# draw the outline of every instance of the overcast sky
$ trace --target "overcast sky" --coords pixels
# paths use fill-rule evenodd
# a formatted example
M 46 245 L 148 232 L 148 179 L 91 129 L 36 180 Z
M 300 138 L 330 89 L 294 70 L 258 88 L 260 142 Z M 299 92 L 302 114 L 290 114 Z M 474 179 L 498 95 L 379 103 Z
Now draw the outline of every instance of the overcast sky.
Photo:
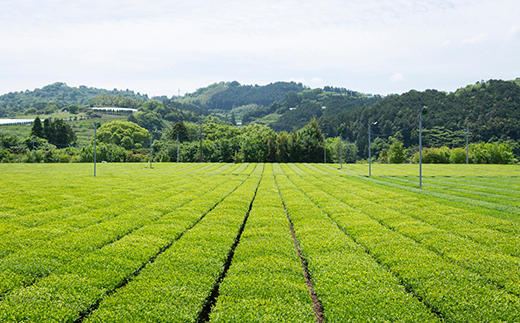
M 298 81 L 312 88 L 328 85 L 374 94 L 402 93 L 411 90 L 437 89 L 451 91 L 483 79 L 514 79 L 520 76 L 520 1 L 516 0 L 302 0 L 182 0 L 141 1 L 137 0 L 0 0 L 0 94 L 37 88 L 59 81 L 72 86 L 84 85 L 109 89 L 129 89 L 144 94 L 169 96 L 191 92 L 215 82 L 236 80 L 242 84 L 266 84 L 278 81 Z

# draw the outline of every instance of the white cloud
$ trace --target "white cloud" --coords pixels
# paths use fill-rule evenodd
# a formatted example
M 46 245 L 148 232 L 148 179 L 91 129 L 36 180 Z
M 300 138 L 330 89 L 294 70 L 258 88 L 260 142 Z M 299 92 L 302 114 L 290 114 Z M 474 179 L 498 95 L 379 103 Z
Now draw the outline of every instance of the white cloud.
M 509 31 L 509 34 L 514 37 L 520 37 L 520 25 L 515 25 L 511 27 Z
M 304 78 L 290 78 L 285 81 L 289 82 L 302 83 L 306 83 L 306 79 Z
M 463 39 L 462 42 L 464 44 L 474 44 L 483 42 L 487 38 L 486 34 L 482 33 L 478 35 Z
M 151 3 L 139 0 L 82 0 L 72 1 L 42 0 L 21 0 L 17 1 L 0 1 L 0 93 L 17 90 L 26 79 L 39 88 L 51 80 L 77 84 L 125 87 L 150 94 L 176 93 L 178 88 L 188 91 L 207 85 L 208 81 L 235 80 L 252 84 L 291 79 L 312 86 L 333 85 L 379 93 L 406 91 L 408 86 L 446 89 L 446 84 L 460 80 L 459 86 L 482 79 L 503 78 L 520 69 L 517 58 L 519 44 L 510 40 L 520 35 L 517 14 L 520 10 L 520 2 L 470 0 L 370 0 L 364 1 L 342 0 L 263 0 L 254 2 L 233 0 L 214 1 L 204 0 L 179 1 L 157 0 Z M 491 66 L 488 58 L 497 53 L 500 46 L 501 59 Z M 466 59 L 470 56 L 476 57 L 478 68 Z M 478 44 L 481 50 L 475 52 L 469 44 Z
M 404 75 L 401 73 L 395 73 L 390 77 L 390 81 L 393 83 L 400 82 L 404 80 Z
M 320 85 L 324 83 L 322 82 L 324 82 L 322 78 L 318 77 L 314 77 L 310 80 L 310 84 L 313 85 Z
M 444 46 L 448 46 L 452 44 L 452 41 L 450 40 L 447 40 L 443 41 L 441 45 Z

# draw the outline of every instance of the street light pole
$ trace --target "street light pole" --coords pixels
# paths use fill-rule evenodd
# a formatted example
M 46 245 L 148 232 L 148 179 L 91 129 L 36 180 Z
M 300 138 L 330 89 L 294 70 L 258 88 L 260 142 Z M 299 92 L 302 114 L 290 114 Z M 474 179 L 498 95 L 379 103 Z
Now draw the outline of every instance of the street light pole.
M 342 138 L 341 133 L 342 135 L 342 129 L 341 129 L 337 132 L 339 132 L 340 150 L 340 169 L 342 169 Z
M 326 135 L 324 132 L 323 136 L 324 144 L 324 164 L 326 164 Z
M 150 169 L 152 169 L 152 161 L 153 157 L 152 144 L 153 139 L 152 138 L 152 132 L 154 131 L 151 131 L 149 132 L 150 136 Z
M 423 107 L 419 109 L 419 188 L 422 188 L 422 115 L 426 115 L 428 111 L 426 106 L 423 106 Z
M 323 135 L 324 145 L 324 164 L 328 163 L 326 161 L 326 134 L 324 131 Z M 322 106 L 322 110 L 325 110 L 326 108 L 326 106 Z
M 469 131 L 469 126 L 467 125 L 465 130 L 466 142 L 466 164 L 469 164 L 469 137 L 468 139 Z
M 377 124 L 377 122 L 374 122 L 370 123 L 369 121 L 368 126 L 368 148 L 369 172 L 369 178 L 371 175 L 371 128 Z
M 202 163 L 203 161 L 202 140 L 204 138 L 204 134 L 202 132 L 202 121 L 200 121 L 200 132 L 199 136 L 200 142 L 200 162 Z
M 95 135 L 94 148 L 94 177 L 96 177 L 96 160 L 97 142 L 97 128 L 99 124 L 100 123 L 96 122 L 94 124 Z

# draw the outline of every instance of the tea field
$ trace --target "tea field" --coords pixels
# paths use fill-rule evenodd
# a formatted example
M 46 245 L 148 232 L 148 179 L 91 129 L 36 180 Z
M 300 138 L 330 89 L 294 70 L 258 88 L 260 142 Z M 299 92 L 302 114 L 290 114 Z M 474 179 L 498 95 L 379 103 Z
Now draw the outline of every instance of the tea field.
M 96 178 L 91 164 L 0 164 L 0 322 L 416 322 L 520 322 L 520 165 L 423 165 L 422 190 L 418 186 L 418 165 L 373 165 L 371 178 L 366 165 L 298 164 L 194 164 L 157 163 L 150 169 L 147 164 L 98 164 Z

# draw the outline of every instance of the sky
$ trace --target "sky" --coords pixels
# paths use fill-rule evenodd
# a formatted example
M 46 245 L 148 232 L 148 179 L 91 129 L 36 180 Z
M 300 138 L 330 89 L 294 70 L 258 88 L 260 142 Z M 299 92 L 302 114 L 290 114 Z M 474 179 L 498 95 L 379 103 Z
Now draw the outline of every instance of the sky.
M 236 80 L 242 84 L 263 85 L 279 81 L 296 81 L 312 88 L 332 86 L 373 94 L 403 93 L 412 90 L 436 89 L 449 92 L 481 80 L 498 79 L 510 80 L 520 77 L 520 0 L 328 0 L 212 0 L 148 0 L 0 0 L 0 94 L 16 91 L 32 90 L 56 82 L 64 82 L 71 86 L 83 85 L 108 89 L 129 89 L 142 94 L 171 96 L 188 93 L 216 82 Z

